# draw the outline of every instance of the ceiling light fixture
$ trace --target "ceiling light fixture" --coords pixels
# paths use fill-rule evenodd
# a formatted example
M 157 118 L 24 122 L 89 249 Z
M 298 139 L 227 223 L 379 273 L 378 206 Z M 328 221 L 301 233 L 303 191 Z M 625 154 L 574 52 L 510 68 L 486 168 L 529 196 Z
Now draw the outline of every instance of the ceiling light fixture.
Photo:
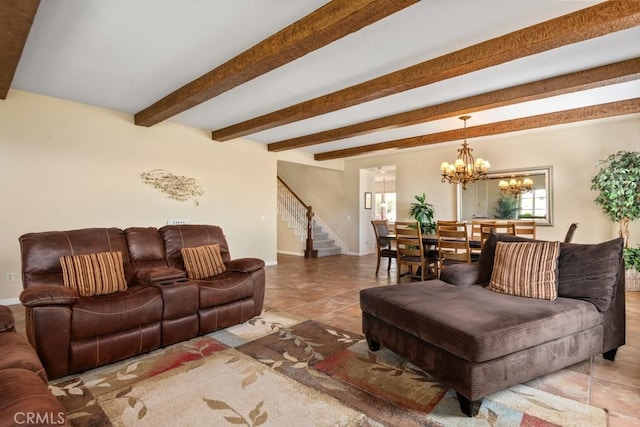
M 487 172 L 490 167 L 490 163 L 486 160 L 479 158 L 474 161 L 474 157 L 471 153 L 473 150 L 469 148 L 466 138 L 466 122 L 471 116 L 466 115 L 458 118 L 464 121 L 464 141 L 461 148 L 458 149 L 458 157 L 452 165 L 446 162 L 441 163 L 442 183 L 462 184 L 463 191 L 467 189 L 467 185 L 483 179 L 487 179 Z
M 503 195 L 514 195 L 516 199 L 520 194 L 528 192 L 532 190 L 534 185 L 533 181 L 530 178 L 514 177 L 509 180 L 502 180 L 498 183 L 500 190 Z

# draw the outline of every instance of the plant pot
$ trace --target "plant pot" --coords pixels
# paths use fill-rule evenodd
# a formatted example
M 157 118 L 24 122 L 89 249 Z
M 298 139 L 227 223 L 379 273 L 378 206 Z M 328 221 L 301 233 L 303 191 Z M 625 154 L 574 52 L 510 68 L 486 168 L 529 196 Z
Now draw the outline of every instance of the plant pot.
M 640 272 L 634 269 L 626 269 L 625 272 L 625 290 L 630 291 L 640 291 Z

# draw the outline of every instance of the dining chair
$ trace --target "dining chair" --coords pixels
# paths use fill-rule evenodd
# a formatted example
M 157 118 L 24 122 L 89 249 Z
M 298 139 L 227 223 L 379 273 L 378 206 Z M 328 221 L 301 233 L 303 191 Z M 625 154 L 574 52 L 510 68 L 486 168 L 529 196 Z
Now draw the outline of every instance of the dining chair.
M 408 272 L 412 279 L 419 277 L 421 281 L 431 278 L 438 278 L 438 258 L 435 251 L 431 251 L 425 248 L 423 244 L 421 231 L 418 221 L 401 222 L 395 222 L 397 261 L 397 283 L 400 283 L 400 279 L 403 275 L 402 270 L 403 265 L 408 266 Z M 418 277 L 417 270 L 414 274 L 413 267 L 418 267 L 420 272 Z
M 469 236 L 466 222 L 448 222 L 438 221 L 436 225 L 437 244 L 439 269 L 441 273 L 446 266 L 455 263 L 471 263 L 471 251 L 469 243 Z
M 492 231 L 499 234 L 508 234 L 515 235 L 515 226 L 513 223 L 505 222 L 499 222 L 495 222 L 481 223 L 481 246 L 484 247 L 484 245 L 491 232 Z
M 391 260 L 397 258 L 397 251 L 392 246 L 392 240 L 389 236 L 391 231 L 387 220 L 372 220 L 371 222 L 374 230 L 376 242 L 377 256 L 377 263 L 375 273 L 377 277 L 380 268 L 381 258 L 388 258 L 388 273 L 390 270 L 391 264 Z
M 481 238 L 481 225 L 484 224 L 493 224 L 497 221 L 493 220 L 485 219 L 473 219 L 471 225 L 471 232 L 470 237 L 473 241 L 473 239 L 480 240 Z
M 516 220 L 514 221 L 508 221 L 508 223 L 514 224 L 514 234 L 519 236 L 528 237 L 532 239 L 536 238 L 536 220 Z
M 571 243 L 572 240 L 576 230 L 578 226 L 578 223 L 571 223 L 569 227 L 566 234 L 564 239 L 564 243 Z

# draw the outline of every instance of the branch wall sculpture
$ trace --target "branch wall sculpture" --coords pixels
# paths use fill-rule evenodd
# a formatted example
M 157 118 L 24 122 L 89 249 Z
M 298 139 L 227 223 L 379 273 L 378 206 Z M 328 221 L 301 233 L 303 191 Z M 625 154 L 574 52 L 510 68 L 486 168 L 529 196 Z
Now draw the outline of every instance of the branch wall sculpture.
M 147 172 L 140 173 L 140 176 L 145 184 L 148 184 L 159 190 L 172 199 L 180 201 L 186 201 L 192 198 L 197 206 L 199 205 L 197 197 L 204 194 L 203 190 L 200 184 L 196 179 L 188 177 L 176 175 L 168 171 L 161 169 L 154 169 Z

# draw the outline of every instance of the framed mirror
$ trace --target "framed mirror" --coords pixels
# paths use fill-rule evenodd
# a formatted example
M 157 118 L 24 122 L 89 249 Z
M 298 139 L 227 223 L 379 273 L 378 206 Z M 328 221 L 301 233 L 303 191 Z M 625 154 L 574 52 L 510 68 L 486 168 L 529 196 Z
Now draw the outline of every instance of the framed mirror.
M 546 166 L 537 168 L 515 169 L 492 172 L 488 174 L 488 179 L 467 185 L 467 190 L 462 190 L 461 184 L 457 185 L 457 215 L 459 221 L 470 221 L 476 219 L 494 219 L 503 220 L 526 219 L 534 219 L 538 225 L 553 225 L 552 204 L 552 166 Z

